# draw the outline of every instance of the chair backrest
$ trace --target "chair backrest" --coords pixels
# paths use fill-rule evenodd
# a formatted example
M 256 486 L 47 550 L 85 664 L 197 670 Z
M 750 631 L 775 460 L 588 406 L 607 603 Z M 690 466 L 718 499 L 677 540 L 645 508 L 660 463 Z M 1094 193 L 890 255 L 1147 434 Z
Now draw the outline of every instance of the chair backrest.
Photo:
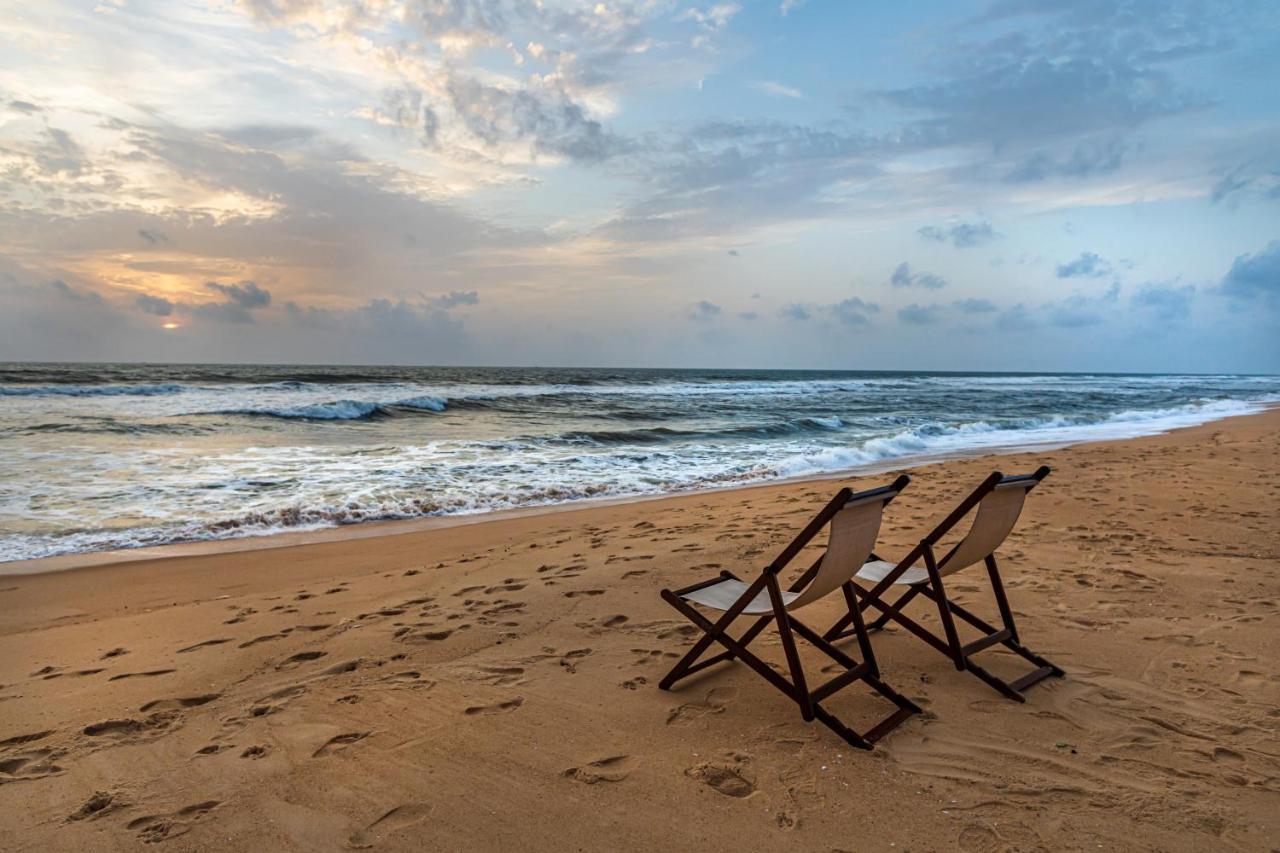
M 906 479 L 902 478 L 892 486 L 855 494 L 831 517 L 828 545 L 813 577 L 796 598 L 787 605 L 787 610 L 794 610 L 818 600 L 837 589 L 859 571 L 874 549 L 881 524 L 884 508 L 906 486 Z
M 1033 475 L 1001 478 L 980 500 L 975 518 L 967 534 L 938 564 L 939 574 L 946 576 L 983 561 L 997 550 L 1015 527 L 1028 494 L 1050 471 L 1042 467 Z

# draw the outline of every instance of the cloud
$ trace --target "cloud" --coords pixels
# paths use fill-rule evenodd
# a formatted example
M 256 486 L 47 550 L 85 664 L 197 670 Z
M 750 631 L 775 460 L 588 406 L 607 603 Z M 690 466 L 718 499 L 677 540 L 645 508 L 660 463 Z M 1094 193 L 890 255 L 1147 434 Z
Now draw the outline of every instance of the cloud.
M 56 293 L 63 298 L 71 301 L 97 305 L 101 305 L 103 301 L 102 297 L 96 292 L 72 287 L 63 280 L 59 279 L 50 282 L 49 287 Z
M 1038 151 L 1017 162 L 1005 175 L 1005 180 L 1012 183 L 1036 182 L 1055 177 L 1082 178 L 1114 172 L 1119 169 L 1130 145 L 1117 136 L 1106 140 L 1079 143 L 1067 156 L 1057 157 L 1044 151 Z
M 601 235 L 620 241 L 678 240 L 706 234 L 734 233 L 769 223 L 836 216 L 843 207 L 831 197 L 831 186 L 879 174 L 882 167 L 872 137 L 835 126 L 811 126 L 759 119 L 706 120 L 668 137 L 660 135 L 633 153 L 646 194 L 626 207 L 621 215 L 602 226 Z
M 946 280 L 938 276 L 928 273 L 912 273 L 908 262 L 902 262 L 894 271 L 890 279 L 890 284 L 895 287 L 922 287 L 928 289 L 940 289 L 946 286 Z
M 230 302 L 243 309 L 252 310 L 269 306 L 271 302 L 270 292 L 261 288 L 255 283 L 251 281 L 243 281 L 237 284 L 225 285 L 214 282 L 207 282 L 205 287 L 220 293 Z
M 805 5 L 808 0 L 782 0 L 779 6 L 779 11 L 781 15 L 785 17 L 791 12 Z
M 251 281 L 242 281 L 237 284 L 226 285 L 215 282 L 206 282 L 205 287 L 222 295 L 225 301 L 193 304 L 189 303 L 175 303 L 175 307 L 188 311 L 196 317 L 218 323 L 243 324 L 254 324 L 252 312 L 269 306 L 271 302 L 271 293 Z
M 831 306 L 829 310 L 838 321 L 847 326 L 864 327 L 871 324 L 870 315 L 879 313 L 881 307 L 875 303 L 869 303 L 859 298 L 855 297 L 846 299 Z
M 233 302 L 225 302 L 221 303 L 209 302 L 211 303 L 187 304 L 183 303 L 182 307 L 198 318 L 218 323 L 241 324 L 254 324 L 254 319 L 249 310 L 242 306 Z
M 1220 293 L 1230 297 L 1245 300 L 1280 297 L 1280 239 L 1269 243 L 1266 248 L 1255 253 L 1237 256 L 1221 282 Z
M 714 31 L 726 27 L 730 22 L 742 9 L 741 5 L 735 2 L 720 2 L 709 6 L 704 9 L 690 8 L 678 15 L 676 19 L 693 21 L 707 29 Z
M 980 314 L 997 312 L 998 308 L 992 301 L 982 298 L 967 298 L 952 302 L 952 306 L 963 313 L 968 314 Z
M 759 314 L 754 311 L 747 311 L 738 313 L 738 317 L 743 320 L 748 322 L 757 320 L 759 318 Z
M 708 322 L 720 316 L 722 312 L 722 308 L 718 305 L 705 300 L 701 300 L 692 307 L 690 314 L 691 318 L 700 322 Z
M 537 153 L 561 156 L 580 161 L 600 162 L 627 148 L 626 143 L 605 130 L 601 122 L 588 116 L 583 106 L 575 102 L 565 89 L 555 81 L 519 88 L 492 85 L 456 73 L 450 79 L 446 88 L 449 104 L 459 120 L 473 138 L 481 142 L 490 152 L 501 155 L 503 146 L 512 142 L 529 142 Z M 438 117 L 431 111 L 424 126 L 434 139 Z
M 910 325 L 931 325 L 937 323 L 941 318 L 942 308 L 939 304 L 920 305 L 915 302 L 900 309 L 897 313 L 900 321 Z
M 476 291 L 454 291 L 437 297 L 432 300 L 431 304 L 443 310 L 448 310 L 460 306 L 473 306 L 479 304 L 479 297 Z
M 364 351 L 372 350 L 379 353 L 396 353 L 400 359 L 439 361 L 444 356 L 450 364 L 465 359 L 471 340 L 461 321 L 431 302 L 414 303 L 386 298 L 375 298 L 356 308 L 336 309 L 301 305 L 291 301 L 284 304 L 286 315 L 293 324 L 301 328 L 322 331 L 330 338 L 337 336 L 347 342 L 349 346 Z
M 1146 284 L 1133 293 L 1129 303 L 1136 309 L 1164 321 L 1170 321 L 1185 317 L 1189 314 L 1192 299 L 1196 289 L 1193 285 L 1176 286 L 1171 284 Z
M 135 303 L 139 309 L 146 313 L 158 316 L 169 316 L 173 314 L 175 306 L 173 302 L 168 299 L 147 294 L 139 294 L 136 298 Z
M 751 84 L 752 88 L 765 94 L 794 99 L 803 99 L 804 95 L 800 90 L 780 83 L 775 81 L 763 80 L 765 81 L 756 81 Z
M 163 234 L 142 228 L 138 228 L 137 231 L 138 236 L 142 238 L 148 245 L 153 246 L 168 242 L 167 237 Z
M 1093 297 L 1082 294 L 1075 294 L 1060 301 L 1047 303 L 1044 308 L 1049 323 L 1057 327 L 1070 329 L 1102 324 L 1108 316 L 1114 313 L 1121 286 L 1116 282 L 1101 296 Z
M 1270 201 L 1280 200 L 1280 161 L 1265 165 L 1257 160 L 1238 165 L 1229 170 L 1216 181 L 1211 191 L 1211 200 L 1215 203 L 1231 200 L 1244 196 L 1252 197 Z
M 1095 253 L 1089 252 L 1082 252 L 1078 258 L 1058 265 L 1056 271 L 1057 278 L 1086 277 L 1101 277 L 1111 273 L 1112 267 L 1108 262 Z
M 927 114 L 914 125 L 917 132 L 953 144 L 984 142 L 999 150 L 1005 147 L 1035 145 L 1098 133 L 1110 135 L 1201 106 L 1204 100 L 1178 88 L 1166 67 L 1169 55 L 1159 55 L 1166 42 L 1177 43 L 1182 51 L 1214 49 L 1210 34 L 1178 19 L 1183 9 L 1150 7 L 1141 17 L 1122 7 L 1107 8 L 1091 3 L 1089 18 L 1074 22 L 1069 4 L 1056 9 L 1057 13 L 1012 33 L 1001 28 L 986 41 L 956 43 L 948 50 L 950 75 L 941 80 L 882 92 L 880 96 L 893 105 Z M 1181 27 L 1176 35 L 1166 25 Z
M 990 223 L 984 221 L 973 223 L 958 223 L 947 227 L 933 226 L 926 226 L 918 229 L 917 233 L 921 238 L 937 242 L 945 242 L 949 240 L 957 248 L 972 248 L 991 242 L 1000 236 L 993 228 Z
M 791 303 L 781 307 L 779 314 L 785 319 L 793 321 L 801 322 L 809 320 L 812 315 L 811 310 L 805 305 L 798 303 Z

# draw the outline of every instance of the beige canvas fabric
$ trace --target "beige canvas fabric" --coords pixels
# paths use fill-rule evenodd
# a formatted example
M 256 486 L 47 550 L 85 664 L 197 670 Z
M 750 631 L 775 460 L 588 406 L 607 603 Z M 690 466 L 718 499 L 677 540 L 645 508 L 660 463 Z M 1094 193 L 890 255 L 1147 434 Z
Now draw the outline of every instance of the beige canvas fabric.
M 1021 513 L 1028 492 L 1037 482 L 1031 481 L 998 486 L 981 501 L 975 518 L 967 535 L 939 566 L 939 573 L 945 576 L 982 561 L 1002 544 L 1014 527 Z
M 831 522 L 831 530 L 828 545 L 817 574 L 794 601 L 787 603 L 788 610 L 797 609 L 824 597 L 852 578 L 864 563 L 874 548 L 881 524 L 885 501 L 881 497 L 848 505 L 835 515 Z
M 853 577 L 873 550 L 881 523 L 886 497 L 882 495 L 846 504 L 831 520 L 828 545 L 817 574 L 801 592 L 781 592 L 787 611 L 798 609 L 820 599 L 838 588 Z M 728 610 L 746 591 L 749 585 L 734 579 L 727 579 L 718 584 L 684 594 L 681 598 L 720 610 Z M 742 612 L 748 614 L 760 614 L 773 610 L 767 590 L 762 590 Z
M 892 570 L 896 568 L 895 564 L 884 561 L 873 561 L 865 564 L 857 573 L 857 578 L 872 584 L 877 584 L 890 574 Z M 902 573 L 893 583 L 897 585 L 912 585 L 926 581 L 928 577 L 927 569 L 922 566 L 913 566 Z

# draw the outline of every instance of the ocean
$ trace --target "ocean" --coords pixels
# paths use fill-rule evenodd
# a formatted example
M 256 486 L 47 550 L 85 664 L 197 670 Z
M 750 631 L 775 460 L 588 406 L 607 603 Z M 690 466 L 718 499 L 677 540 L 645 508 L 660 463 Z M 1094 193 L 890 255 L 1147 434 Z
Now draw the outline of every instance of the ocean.
M 799 371 L 178 365 L 0 364 L 0 561 L 197 540 L 243 537 L 377 520 L 470 513 L 608 497 L 671 493 L 911 462 L 946 455 L 1144 435 L 1258 410 L 1280 400 L 1280 377 Z

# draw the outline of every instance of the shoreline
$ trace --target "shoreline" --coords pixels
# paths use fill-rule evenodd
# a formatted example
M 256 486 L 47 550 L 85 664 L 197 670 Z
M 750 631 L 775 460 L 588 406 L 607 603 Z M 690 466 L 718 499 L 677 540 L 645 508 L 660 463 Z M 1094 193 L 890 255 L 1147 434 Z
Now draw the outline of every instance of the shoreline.
M 1148 439 L 1237 420 L 1261 417 L 1280 408 L 1280 403 L 1267 403 L 1257 412 L 1218 418 L 1139 436 L 1111 438 L 1085 438 L 1078 441 L 1046 441 L 1007 446 L 894 458 L 856 467 L 805 475 L 668 492 L 580 499 L 541 505 L 401 519 L 382 519 L 299 530 L 282 530 L 234 537 L 203 539 L 119 549 L 86 552 L 0 562 L 0 577 L 26 576 L 172 559 L 263 551 L 324 543 L 373 539 L 540 516 L 744 490 L 863 477 L 891 471 L 907 471 L 951 461 L 976 460 Z

